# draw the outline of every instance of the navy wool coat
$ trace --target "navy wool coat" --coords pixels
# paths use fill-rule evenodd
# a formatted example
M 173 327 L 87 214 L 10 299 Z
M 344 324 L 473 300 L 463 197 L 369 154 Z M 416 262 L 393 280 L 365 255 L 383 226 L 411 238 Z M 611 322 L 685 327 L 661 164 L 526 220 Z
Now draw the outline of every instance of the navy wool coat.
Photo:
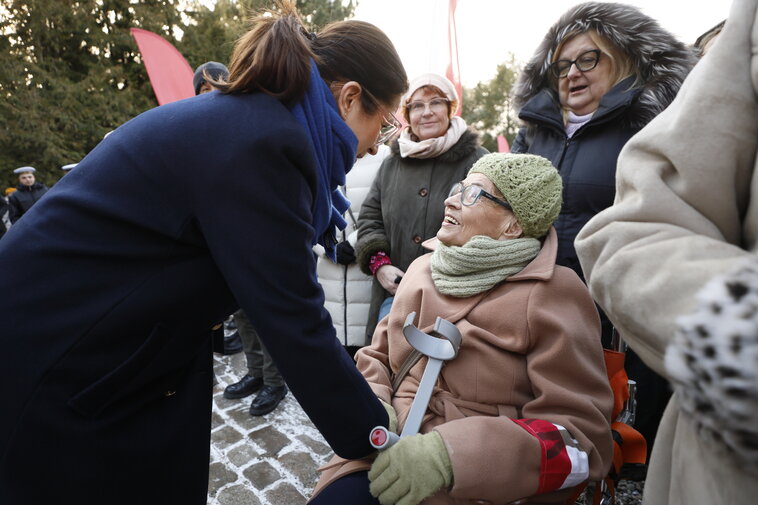
M 0 503 L 154 504 L 202 504 L 206 502 L 211 408 L 212 358 L 209 329 L 240 305 L 249 316 L 296 397 L 338 455 L 353 459 L 371 453 L 367 435 L 373 426 L 387 423 L 386 413 L 337 340 L 316 278 L 311 208 L 316 180 L 315 162 L 307 135 L 282 103 L 263 94 L 231 96 L 215 92 L 152 109 L 118 128 L 37 203 L 0 241 L 0 347 Z

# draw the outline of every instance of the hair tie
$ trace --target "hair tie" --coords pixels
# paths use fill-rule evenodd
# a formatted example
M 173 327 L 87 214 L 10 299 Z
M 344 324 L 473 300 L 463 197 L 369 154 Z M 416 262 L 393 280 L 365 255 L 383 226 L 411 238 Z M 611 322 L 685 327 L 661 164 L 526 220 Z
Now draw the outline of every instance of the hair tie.
M 315 42 L 317 37 L 317 34 L 314 32 L 307 32 L 306 35 L 312 42 Z

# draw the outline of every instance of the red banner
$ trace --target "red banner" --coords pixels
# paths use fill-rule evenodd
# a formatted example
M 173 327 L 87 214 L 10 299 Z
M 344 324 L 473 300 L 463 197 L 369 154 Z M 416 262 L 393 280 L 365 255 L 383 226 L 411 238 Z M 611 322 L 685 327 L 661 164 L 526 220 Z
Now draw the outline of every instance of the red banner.
M 193 96 L 195 94 L 192 82 L 194 73 L 192 69 L 180 52 L 169 42 L 160 36 L 149 31 L 137 28 L 131 28 L 130 32 L 135 39 L 145 65 L 149 79 L 159 104 L 161 105 Z
M 510 149 L 509 144 L 506 138 L 502 135 L 498 135 L 497 140 L 498 152 L 503 153 L 509 153 Z

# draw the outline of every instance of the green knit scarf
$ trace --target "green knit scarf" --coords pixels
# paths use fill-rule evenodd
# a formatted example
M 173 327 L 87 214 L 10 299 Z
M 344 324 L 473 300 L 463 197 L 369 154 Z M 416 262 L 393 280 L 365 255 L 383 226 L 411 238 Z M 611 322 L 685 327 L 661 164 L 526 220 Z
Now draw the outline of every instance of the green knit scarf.
M 462 246 L 447 246 L 439 241 L 431 259 L 432 278 L 437 290 L 443 294 L 461 298 L 472 296 L 490 289 L 508 277 L 519 272 L 535 258 L 539 252 L 541 245 L 540 240 L 533 238 L 523 238 L 504 240 L 498 240 L 485 236 L 475 236 Z

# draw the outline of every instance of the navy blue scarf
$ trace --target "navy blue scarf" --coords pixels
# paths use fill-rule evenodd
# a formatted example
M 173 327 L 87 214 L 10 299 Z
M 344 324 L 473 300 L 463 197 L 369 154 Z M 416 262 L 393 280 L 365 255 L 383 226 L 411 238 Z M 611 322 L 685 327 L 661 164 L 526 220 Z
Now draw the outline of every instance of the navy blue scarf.
M 336 229 L 343 230 L 347 224 L 343 216 L 351 204 L 338 188 L 345 184 L 345 177 L 355 162 L 358 139 L 341 117 L 332 93 L 319 74 L 316 64 L 312 60 L 309 86 L 303 100 L 292 107 L 291 111 L 297 120 L 309 134 L 317 165 L 318 175 L 317 187 L 312 209 L 313 219 L 312 224 L 315 230 L 313 246 L 317 242 L 325 248 L 328 257 L 336 262 Z

